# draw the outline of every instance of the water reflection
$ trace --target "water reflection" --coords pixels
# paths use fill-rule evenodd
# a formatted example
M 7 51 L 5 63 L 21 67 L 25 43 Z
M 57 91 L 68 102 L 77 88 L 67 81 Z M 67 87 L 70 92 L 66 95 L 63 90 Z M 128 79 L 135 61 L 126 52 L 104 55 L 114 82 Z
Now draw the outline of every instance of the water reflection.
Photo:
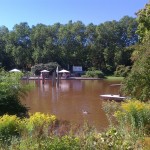
M 99 96 L 101 94 L 109 94 L 107 93 L 117 94 L 119 87 L 117 86 L 113 88 L 109 86 L 114 83 L 118 83 L 118 80 L 117 82 L 113 82 L 102 80 L 61 80 L 59 86 L 52 86 L 52 82 L 50 80 L 46 80 L 44 85 L 40 80 L 35 80 L 29 82 L 34 82 L 36 86 L 36 88 L 31 91 L 23 102 L 28 106 L 30 107 L 30 112 L 41 112 L 46 113 L 53 114 L 57 116 L 57 118 L 70 121 L 74 123 L 84 123 L 82 122 L 87 121 L 92 125 L 93 125 L 98 129 L 105 128 L 108 124 L 108 122 L 105 114 L 102 109 L 102 101 Z

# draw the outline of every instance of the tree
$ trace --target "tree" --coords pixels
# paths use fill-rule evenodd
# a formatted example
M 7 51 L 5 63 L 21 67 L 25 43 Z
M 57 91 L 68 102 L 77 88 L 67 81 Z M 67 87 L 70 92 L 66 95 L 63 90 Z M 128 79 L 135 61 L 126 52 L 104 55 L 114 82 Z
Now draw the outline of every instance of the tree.
M 125 48 L 136 43 L 137 41 L 137 36 L 135 32 L 137 25 L 135 18 L 125 16 L 119 21 L 108 21 L 97 26 L 97 25 L 90 24 L 86 26 L 80 21 L 75 22 L 69 21 L 67 24 L 63 25 L 59 23 L 49 26 L 42 24 L 38 24 L 30 28 L 28 24 L 25 22 L 15 25 L 12 31 L 7 34 L 7 39 L 6 37 L 4 41 L 0 36 L 0 42 L 2 41 L 3 43 L 0 48 L 2 52 L 4 52 L 3 56 L 7 53 L 6 58 L 1 56 L 0 57 L 5 63 L 11 60 L 10 66 L 13 66 L 14 63 L 16 68 L 17 67 L 21 69 L 26 69 L 32 65 L 41 63 L 56 62 L 66 69 L 68 66 L 77 65 L 82 65 L 85 70 L 91 67 L 94 67 L 101 70 L 106 73 L 113 73 L 118 65 L 131 65 L 130 56 L 133 49 Z
M 84 55 L 82 56 L 86 57 L 84 59 L 84 65 L 83 65 L 86 70 L 89 68 L 94 67 L 92 66 L 96 66 L 96 62 L 98 62 L 94 60 L 96 60 L 95 55 L 96 57 L 96 46 L 95 48 L 96 42 L 96 37 L 97 39 L 96 30 L 96 25 L 95 25 L 91 23 L 87 26 L 86 25 L 85 34 L 84 51 Z
M 37 64 L 31 67 L 31 69 L 32 73 L 36 75 L 40 75 L 42 70 L 48 70 L 51 75 L 55 70 L 56 72 L 56 68 L 61 66 L 57 63 L 55 62 L 48 62 L 50 63 L 42 64 L 44 63 Z
M 139 45 L 139 53 L 138 57 L 134 63 L 134 64 L 130 73 L 128 77 L 124 80 L 122 89 L 124 93 L 125 94 L 129 96 L 134 97 L 137 99 L 144 101 L 146 101 L 150 100 L 150 43 L 148 42 L 143 43 L 145 44 Z
M 140 38 L 139 44 L 135 45 L 134 48 L 135 49 L 132 55 L 132 59 L 134 62 L 134 64 L 128 77 L 124 80 L 124 84 L 122 88 L 125 94 L 130 95 L 133 97 L 135 97 L 143 101 L 147 101 L 150 100 L 150 59 L 150 42 L 149 44 L 150 36 L 150 28 L 149 24 L 150 20 L 149 14 L 150 16 L 150 4 L 147 4 L 144 9 L 142 9 L 136 14 L 138 15 L 137 20 L 139 24 L 138 25 L 137 33 L 139 34 Z
M 72 21 L 69 21 L 69 23 L 61 27 L 59 31 L 59 38 L 61 53 L 63 57 L 62 60 L 62 65 L 63 67 L 67 67 L 68 63 L 70 65 L 83 65 L 85 61 L 84 56 L 86 55 L 85 52 L 85 25 L 80 21 L 79 21 L 72 23 Z
M 137 29 L 137 33 L 139 36 L 140 41 L 144 41 L 144 39 L 148 34 L 149 36 L 150 26 L 150 3 L 149 3 L 145 5 L 145 7 L 137 12 L 137 20 L 139 24 Z
M 6 68 L 4 69 L 8 70 L 14 65 L 13 60 L 10 54 L 9 53 L 8 54 L 6 50 L 7 44 L 9 33 L 9 31 L 7 27 L 3 26 L 1 27 L 0 28 L 0 61 L 1 65 L 0 66 Z
M 7 52 L 11 54 L 11 55 L 14 59 L 16 65 L 20 68 L 24 69 L 28 68 L 28 67 L 32 62 L 31 56 L 32 56 L 31 42 L 30 37 L 31 30 L 29 26 L 26 22 L 22 23 L 18 24 L 20 25 L 16 24 L 13 28 L 13 32 L 12 30 L 9 34 L 6 50 L 7 48 Z
M 109 72 L 113 73 L 118 65 L 127 65 L 131 64 L 129 60 L 131 53 L 131 52 L 126 49 L 128 47 L 135 44 L 138 40 L 136 32 L 137 24 L 135 18 L 124 16 L 119 22 L 115 21 L 108 21 L 104 23 L 97 26 L 96 30 L 97 36 L 95 46 L 97 51 L 95 56 L 97 59 L 95 60 L 99 63 L 96 64 L 99 64 L 99 68 L 106 72 Z M 125 57 L 128 61 L 128 62 L 124 60 Z
M 0 103 L 0 115 L 4 115 L 5 114 L 21 116 L 22 115 L 26 115 L 28 108 L 21 104 L 20 99 L 26 92 L 27 88 L 20 82 L 20 78 L 22 74 L 18 73 L 10 73 L 3 70 L 0 70 Z
M 35 63 L 40 63 L 44 62 L 45 51 L 44 50 L 45 43 L 47 39 L 47 38 L 49 35 L 48 36 L 48 31 L 47 26 L 42 24 L 38 24 L 38 25 L 32 27 L 32 32 L 31 37 L 32 43 L 33 53 L 32 58 L 33 58 Z

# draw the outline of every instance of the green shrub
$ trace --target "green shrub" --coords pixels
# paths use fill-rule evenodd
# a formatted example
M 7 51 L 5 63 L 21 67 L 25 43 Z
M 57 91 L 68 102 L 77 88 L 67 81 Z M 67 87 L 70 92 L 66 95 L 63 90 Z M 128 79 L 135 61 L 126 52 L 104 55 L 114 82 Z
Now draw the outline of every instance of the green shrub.
M 123 124 L 129 128 L 134 130 L 135 128 L 135 131 L 142 131 L 143 135 L 144 134 L 150 135 L 150 103 L 146 103 L 139 101 L 135 99 L 131 99 L 126 102 L 121 103 L 121 110 L 115 112 L 115 116 L 120 123 Z
M 2 115 L 7 114 L 20 116 L 21 115 L 26 115 L 27 111 L 28 111 L 27 107 L 21 104 L 20 99 L 20 97 L 24 96 L 29 89 L 30 85 L 29 84 L 27 85 L 21 84 L 20 79 L 22 75 L 22 73 L 12 73 L 6 72 L 3 70 L 1 71 L 0 72 L 0 115 Z
M 118 102 L 114 101 L 103 101 L 102 104 L 102 108 L 104 111 L 106 115 L 111 126 L 113 126 L 113 125 L 116 121 L 114 115 L 114 113 L 120 109 L 120 104 Z
M 134 149 L 134 147 L 135 143 L 129 139 L 126 138 L 126 135 L 122 134 L 122 132 L 121 132 L 116 128 L 112 127 L 110 128 L 105 132 L 104 132 L 100 135 L 101 147 L 103 149 L 107 149 L 105 150 L 109 149 L 112 150 L 110 149 L 115 150 L 121 150 L 121 149 L 123 150 Z
M 23 106 L 20 101 L 18 97 L 14 95 L 12 96 L 8 96 L 10 95 L 6 96 L 2 98 L 0 98 L 0 116 L 5 115 L 3 114 L 15 115 L 20 116 L 24 116 L 26 115 L 28 110 L 27 107 Z
M 1 117 L 0 118 L 0 140 L 4 142 L 5 141 L 10 141 L 13 136 L 18 136 L 20 134 L 21 128 L 20 129 L 21 125 L 21 121 L 17 116 L 13 115 L 14 116 L 5 115 Z
M 88 70 L 84 76 L 86 77 L 99 78 L 104 78 L 104 75 L 102 71 L 98 70 L 97 70 L 91 69 L 93 70 Z
M 24 122 L 25 126 L 24 128 L 25 134 L 32 134 L 32 136 L 43 136 L 44 134 L 48 134 L 48 127 L 53 123 L 56 121 L 56 117 L 53 115 L 46 114 L 38 112 L 37 112 L 33 114 L 29 114 L 29 118 L 26 118 L 21 121 Z
M 51 138 L 49 138 L 41 143 L 43 144 L 41 145 L 45 145 L 45 149 L 48 149 L 53 150 L 51 149 L 58 150 L 79 150 L 79 138 L 78 138 L 71 136 L 65 136 L 61 137 L 55 136 Z
M 69 136 L 65 136 L 61 137 L 55 136 L 51 137 L 41 138 L 38 137 L 34 138 L 31 136 L 27 137 L 23 139 L 19 140 L 18 139 L 14 139 L 9 147 L 11 149 L 26 150 L 30 149 L 28 150 L 80 150 L 79 145 L 79 139 L 75 137 Z
M 114 73 L 115 76 L 120 77 L 126 77 L 128 74 L 130 70 L 130 67 L 129 66 L 119 65 L 118 67 L 117 65 L 116 71 Z

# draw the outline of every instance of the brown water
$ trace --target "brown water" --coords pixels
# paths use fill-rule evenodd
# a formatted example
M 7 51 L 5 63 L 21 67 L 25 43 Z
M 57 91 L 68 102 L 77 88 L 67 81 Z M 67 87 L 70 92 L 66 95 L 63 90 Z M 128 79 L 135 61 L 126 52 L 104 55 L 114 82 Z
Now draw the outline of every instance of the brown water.
M 59 119 L 70 121 L 73 123 L 81 124 L 85 121 L 89 122 L 90 125 L 92 125 L 98 129 L 102 129 L 108 126 L 108 121 L 104 112 L 102 109 L 102 100 L 99 95 L 102 94 L 118 94 L 119 88 L 119 86 L 111 86 L 109 85 L 119 83 L 118 81 L 96 80 L 61 80 L 58 89 L 56 86 L 52 88 L 52 81 L 50 80 L 46 80 L 44 85 L 43 83 L 42 85 L 42 81 L 37 80 L 33 80 L 29 82 L 34 82 L 36 86 L 28 95 L 24 101 L 23 99 L 23 103 L 25 103 L 29 108 L 30 106 L 30 113 L 39 112 L 53 114 Z M 87 113 L 83 112 L 86 111 Z

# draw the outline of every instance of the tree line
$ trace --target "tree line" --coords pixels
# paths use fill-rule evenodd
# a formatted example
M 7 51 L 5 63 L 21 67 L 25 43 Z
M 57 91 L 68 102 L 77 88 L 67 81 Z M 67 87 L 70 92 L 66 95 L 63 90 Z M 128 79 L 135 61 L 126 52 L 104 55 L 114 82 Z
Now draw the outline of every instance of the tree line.
M 109 21 L 96 25 L 92 24 L 86 25 L 80 21 L 74 22 L 70 21 L 66 24 L 55 23 L 54 25 L 50 25 L 38 24 L 34 26 L 30 27 L 27 22 L 23 22 L 19 24 L 14 25 L 13 29 L 9 30 L 6 26 L 0 26 L 0 60 L 1 66 L 7 70 L 11 69 L 15 67 L 22 69 L 30 69 L 33 65 L 41 63 L 57 62 L 61 66 L 64 68 L 72 67 L 73 65 L 78 66 L 83 66 L 83 70 L 93 67 L 106 73 L 113 73 L 116 69 L 118 65 L 130 66 L 132 63 L 130 59 L 132 53 L 134 49 L 129 46 L 136 44 L 138 41 L 138 36 L 136 32 L 138 24 L 136 19 L 128 16 L 124 16 L 123 18 L 118 21 Z

